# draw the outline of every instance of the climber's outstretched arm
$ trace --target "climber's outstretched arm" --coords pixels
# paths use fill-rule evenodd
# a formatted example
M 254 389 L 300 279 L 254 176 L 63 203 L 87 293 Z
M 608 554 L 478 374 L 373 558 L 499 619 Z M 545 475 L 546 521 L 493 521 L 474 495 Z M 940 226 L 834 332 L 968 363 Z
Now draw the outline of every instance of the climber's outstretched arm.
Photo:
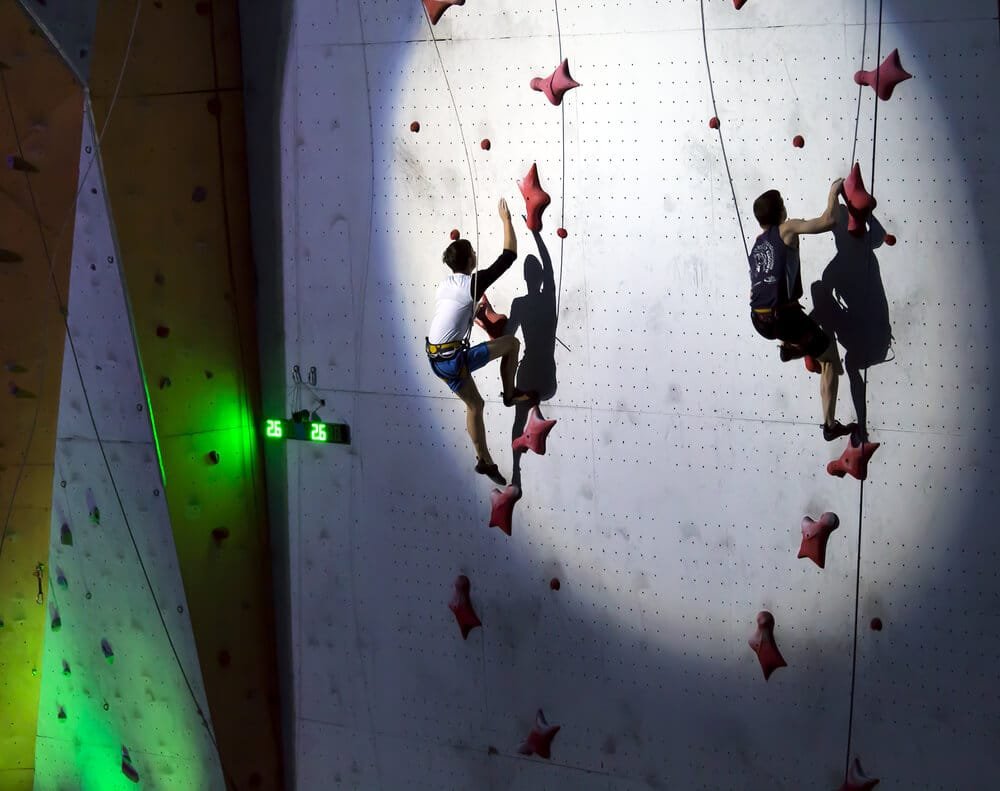
M 799 234 L 818 234 L 832 230 L 836 226 L 838 198 L 841 190 L 843 179 L 837 179 L 832 183 L 828 197 L 828 201 L 825 211 L 819 216 L 810 220 L 800 219 L 788 219 L 781 224 L 780 231 L 783 241 L 791 246 L 795 246 Z
M 509 209 L 505 199 L 501 198 L 498 205 L 499 214 L 503 224 L 504 230 L 504 249 L 517 253 L 517 242 Z

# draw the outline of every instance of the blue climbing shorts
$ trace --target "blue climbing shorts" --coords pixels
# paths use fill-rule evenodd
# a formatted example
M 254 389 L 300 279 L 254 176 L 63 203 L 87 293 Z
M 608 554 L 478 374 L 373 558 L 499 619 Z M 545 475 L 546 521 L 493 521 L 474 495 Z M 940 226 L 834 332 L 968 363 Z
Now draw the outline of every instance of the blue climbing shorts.
M 457 353 L 451 360 L 436 360 L 429 358 L 432 369 L 437 376 L 446 382 L 453 392 L 457 392 L 471 372 L 484 367 L 489 361 L 489 350 L 486 343 L 484 342 Z

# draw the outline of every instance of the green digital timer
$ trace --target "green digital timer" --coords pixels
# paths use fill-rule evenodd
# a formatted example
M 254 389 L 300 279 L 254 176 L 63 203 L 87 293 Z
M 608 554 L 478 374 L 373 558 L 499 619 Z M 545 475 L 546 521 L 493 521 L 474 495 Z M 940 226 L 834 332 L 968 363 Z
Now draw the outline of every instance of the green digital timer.
M 288 419 L 279 419 L 269 418 L 264 420 L 264 435 L 267 440 L 296 440 L 330 444 L 350 444 L 350 430 L 347 424 L 316 421 L 295 421 Z

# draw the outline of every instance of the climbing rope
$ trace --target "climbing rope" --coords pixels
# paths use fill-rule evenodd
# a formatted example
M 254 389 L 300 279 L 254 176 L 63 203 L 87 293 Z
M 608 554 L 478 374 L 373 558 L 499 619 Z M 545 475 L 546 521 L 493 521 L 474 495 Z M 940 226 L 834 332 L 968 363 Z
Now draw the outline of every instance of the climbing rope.
M 565 104 L 560 103 L 561 117 L 561 178 L 560 225 L 565 227 L 566 175 L 566 131 Z M 560 312 L 565 240 L 560 237 L 559 266 L 559 277 L 557 289 L 555 328 L 558 329 Z M 555 17 L 557 32 L 557 39 L 559 54 L 559 63 L 563 62 L 563 54 L 558 0 L 554 0 Z

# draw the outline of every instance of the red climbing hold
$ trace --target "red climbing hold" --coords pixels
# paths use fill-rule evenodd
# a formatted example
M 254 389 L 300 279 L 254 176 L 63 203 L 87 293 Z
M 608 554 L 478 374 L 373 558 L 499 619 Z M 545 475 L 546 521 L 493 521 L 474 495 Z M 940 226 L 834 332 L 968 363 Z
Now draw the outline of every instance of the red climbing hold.
M 806 370 L 815 374 L 820 374 L 822 370 L 821 366 L 817 359 L 809 355 L 805 355 L 803 358 Z
M 712 117 L 709 121 L 709 127 L 713 129 L 720 129 L 720 121 L 718 117 Z
M 897 243 L 897 238 L 892 234 L 886 234 L 884 238 L 885 244 L 889 246 L 893 246 Z
M 554 577 L 550 581 L 549 585 L 552 590 L 558 591 L 561 586 L 560 580 Z
M 754 636 L 747 642 L 757 655 L 766 681 L 770 676 L 778 668 L 787 666 L 776 644 L 773 633 L 775 622 L 772 614 L 767 611 L 761 611 L 757 617 L 757 630 Z
M 494 489 L 491 494 L 491 511 L 489 527 L 498 527 L 509 537 L 512 531 L 512 514 L 514 505 L 521 497 L 521 489 L 514 485 L 508 485 L 504 490 Z
M 870 71 L 859 71 L 854 74 L 854 81 L 859 85 L 867 85 L 875 89 L 877 96 L 884 101 L 888 101 L 897 85 L 913 76 L 904 70 L 901 64 L 898 49 L 894 49 L 885 59 L 878 69 Z
M 799 148 L 803 148 L 805 143 L 804 137 L 800 135 L 796 135 L 793 139 L 792 143 L 794 147 Z
M 170 333 L 169 327 L 162 325 L 158 325 L 156 328 L 156 336 L 160 338 L 167 338 Z
M 544 93 L 552 105 L 560 105 L 566 92 L 576 87 L 580 87 L 580 83 L 576 82 L 569 74 L 568 59 L 564 59 L 554 72 L 546 78 L 533 78 L 530 82 L 530 87 L 534 90 Z
M 541 188 L 536 164 L 534 163 L 524 179 L 517 183 L 526 203 L 527 219 L 527 228 L 533 231 L 542 231 L 542 214 L 551 201 L 550 195 Z
M 464 640 L 471 630 L 482 625 L 474 610 L 470 597 L 470 582 L 467 576 L 461 575 L 456 578 L 454 585 L 454 594 L 448 606 L 455 616 Z
M 507 316 L 496 312 L 493 308 L 485 294 L 484 294 L 475 313 L 475 323 L 486 332 L 491 339 L 495 339 L 501 337 L 507 322 Z
M 460 233 L 458 229 L 452 229 L 449 235 L 451 240 L 455 241 L 460 238 Z
M 491 143 L 489 139 L 483 139 L 480 145 L 483 150 L 489 151 L 491 147 Z
M 840 791 L 869 791 L 879 783 L 879 779 L 875 778 L 870 778 L 865 775 L 860 764 L 859 760 L 856 756 L 854 761 L 850 764 L 844 784 L 841 786 Z
M 526 425 L 521 436 L 513 441 L 512 448 L 515 453 L 525 452 L 530 449 L 539 455 L 544 455 L 546 451 L 546 438 L 557 421 L 544 419 L 537 406 L 533 406 L 529 412 Z
M 557 229 L 557 236 L 560 238 L 565 238 L 569 235 L 566 229 L 562 227 L 561 227 Z
M 414 120 L 410 125 L 410 131 L 415 133 L 420 131 L 420 123 Z
M 748 0 L 733 0 L 736 10 L 740 10 L 745 4 Z
M 866 480 L 868 461 L 881 444 L 866 442 L 854 445 L 853 438 L 849 438 L 847 447 L 839 458 L 828 463 L 827 470 L 829 474 L 841 478 L 848 474 L 859 480 Z
M 883 627 L 883 623 L 881 619 L 877 617 L 871 619 L 870 628 L 875 631 L 881 631 Z
M 436 25 L 447 8 L 454 5 L 463 6 L 466 0 L 423 0 L 424 6 L 431 21 L 432 25 Z
M 547 760 L 551 757 L 551 743 L 562 726 L 552 726 L 548 724 L 541 709 L 536 712 L 536 723 L 526 739 L 520 746 L 518 752 L 523 755 L 536 755 Z
M 802 538 L 798 558 L 808 558 L 814 561 L 820 568 L 824 568 L 827 542 L 830 535 L 839 525 L 839 517 L 831 512 L 824 512 L 817 522 L 808 516 L 804 517 L 801 524 Z
M 855 236 L 862 236 L 865 232 L 865 226 L 871 213 L 877 207 L 877 201 L 865 188 L 859 164 L 855 163 L 848 177 L 844 180 L 842 188 L 848 207 L 849 218 L 848 229 L 849 233 Z

